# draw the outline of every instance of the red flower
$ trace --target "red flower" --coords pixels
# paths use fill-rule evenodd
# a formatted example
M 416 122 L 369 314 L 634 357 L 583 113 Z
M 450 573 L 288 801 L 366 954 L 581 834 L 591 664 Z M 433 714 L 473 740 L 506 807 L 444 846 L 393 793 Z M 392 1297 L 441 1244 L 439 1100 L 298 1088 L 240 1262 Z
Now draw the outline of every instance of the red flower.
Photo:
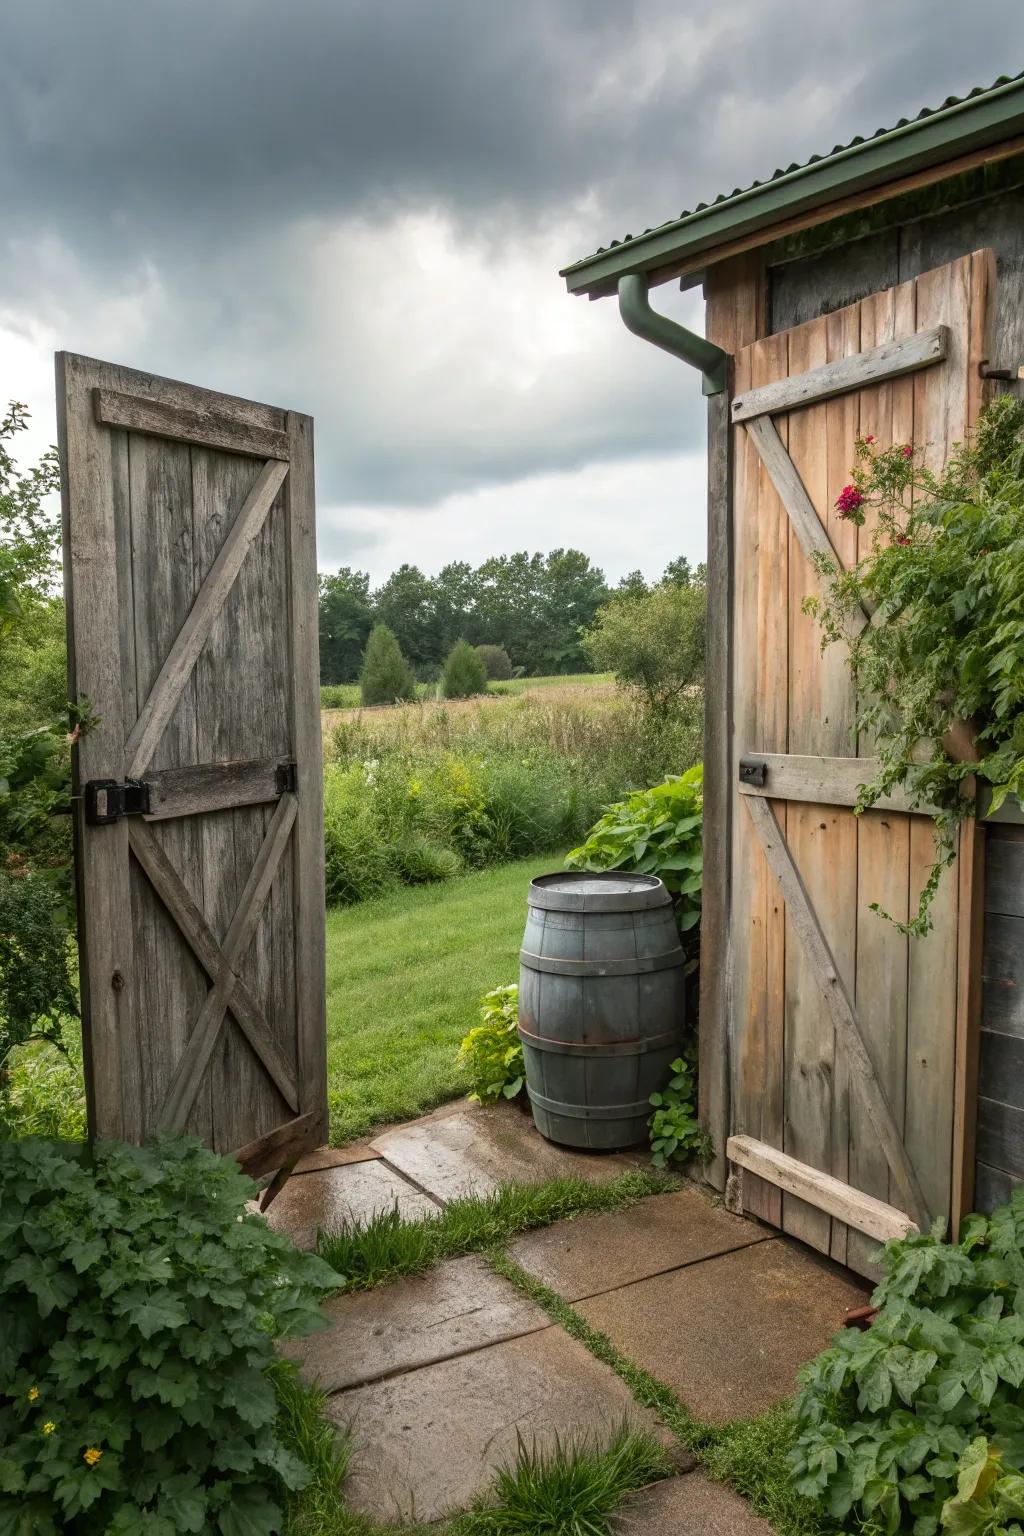
M 913 449 L 912 445 L 908 444 L 902 447 L 902 456 L 906 459 L 911 459 L 913 456 Z
M 898 545 L 906 546 L 911 544 L 912 542 L 911 538 L 904 534 L 897 534 L 895 537 L 894 542 Z
M 870 445 L 874 444 L 876 440 L 874 435 L 868 434 L 863 438 L 863 442 L 867 445 Z
M 834 504 L 841 518 L 849 518 L 860 508 L 865 499 L 863 495 L 853 484 L 845 486 Z

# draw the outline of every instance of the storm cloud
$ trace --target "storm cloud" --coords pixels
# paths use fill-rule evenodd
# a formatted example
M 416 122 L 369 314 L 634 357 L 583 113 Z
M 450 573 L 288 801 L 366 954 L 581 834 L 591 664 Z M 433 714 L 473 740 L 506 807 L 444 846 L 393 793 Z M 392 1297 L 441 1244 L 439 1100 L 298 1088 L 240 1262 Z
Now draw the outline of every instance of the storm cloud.
M 674 542 L 699 556 L 702 400 L 678 366 L 626 335 L 611 305 L 567 298 L 557 268 L 620 235 L 675 216 L 682 208 L 1024 65 L 1024 15 L 1015 0 L 979 0 L 969 8 L 927 0 L 859 4 L 828 0 L 748 0 L 727 7 L 659 0 L 298 0 L 39 0 L 4 7 L 0 35 L 0 393 L 30 398 L 44 439 L 52 434 L 48 352 L 61 345 L 310 411 L 316 416 L 322 563 L 386 564 L 398 555 L 434 567 L 460 527 L 467 558 L 529 541 L 525 529 L 597 550 L 619 495 L 623 519 L 650 513 L 653 568 Z M 700 298 L 663 289 L 657 303 L 699 326 Z M 617 565 L 620 547 L 606 539 L 605 559 Z

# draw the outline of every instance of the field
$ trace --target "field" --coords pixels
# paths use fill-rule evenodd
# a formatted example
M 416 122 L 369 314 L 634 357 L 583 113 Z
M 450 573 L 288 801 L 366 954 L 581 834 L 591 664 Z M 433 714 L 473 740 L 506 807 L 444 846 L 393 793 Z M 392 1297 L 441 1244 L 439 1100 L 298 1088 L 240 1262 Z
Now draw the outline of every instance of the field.
M 553 686 L 561 688 L 576 687 L 582 688 L 612 684 L 612 673 L 585 673 L 523 678 L 490 683 L 487 694 L 495 696 L 526 693 Z M 321 689 L 321 703 L 325 716 L 325 725 L 337 723 L 335 717 L 344 712 L 361 709 L 359 683 L 323 685 Z M 418 683 L 416 687 L 418 702 L 434 700 L 438 698 L 438 684 Z M 394 706 L 372 706 L 375 712 L 388 709 Z
M 477 1022 L 479 997 L 493 987 L 516 980 L 529 880 L 535 875 L 561 866 L 560 855 L 550 854 L 470 875 L 448 885 L 407 889 L 327 915 L 328 1073 L 332 1144 L 343 1144 L 377 1124 L 417 1115 L 466 1091 L 455 1061 L 459 1040 Z

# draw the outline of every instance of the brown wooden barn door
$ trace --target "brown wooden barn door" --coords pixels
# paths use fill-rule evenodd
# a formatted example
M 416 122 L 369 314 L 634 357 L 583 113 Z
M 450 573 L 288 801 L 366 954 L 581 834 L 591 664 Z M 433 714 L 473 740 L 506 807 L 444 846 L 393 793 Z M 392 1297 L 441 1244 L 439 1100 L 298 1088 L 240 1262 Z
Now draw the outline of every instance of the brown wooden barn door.
M 871 529 L 840 520 L 833 505 L 854 464 L 856 437 L 872 434 L 880 447 L 913 442 L 937 469 L 977 414 L 994 276 L 993 255 L 985 250 L 739 352 L 732 409 L 735 462 L 734 784 L 740 801 L 734 812 L 731 1164 L 740 1170 L 744 1207 L 860 1272 L 869 1273 L 878 1239 L 950 1213 L 961 1196 L 957 1183 L 970 1063 L 965 1037 L 970 979 L 966 962 L 975 861 L 973 822 L 962 835 L 960 867 L 944 875 L 928 939 L 909 939 L 868 909 L 873 900 L 904 919 L 916 901 L 933 852 L 932 824 L 898 795 L 858 819 L 852 811 L 858 785 L 871 774 L 872 741 L 853 737 L 856 701 L 844 646 L 820 650 L 820 628 L 801 606 L 820 587 L 812 556 L 822 550 L 849 567 L 870 550 Z
M 91 1134 L 139 1142 L 157 1130 L 193 1133 L 256 1173 L 285 1166 L 326 1136 L 322 815 L 312 421 L 306 417 L 68 354 L 57 355 L 57 388 L 64 505 L 71 697 L 87 700 L 98 720 L 76 745 L 76 855 L 85 1060 Z

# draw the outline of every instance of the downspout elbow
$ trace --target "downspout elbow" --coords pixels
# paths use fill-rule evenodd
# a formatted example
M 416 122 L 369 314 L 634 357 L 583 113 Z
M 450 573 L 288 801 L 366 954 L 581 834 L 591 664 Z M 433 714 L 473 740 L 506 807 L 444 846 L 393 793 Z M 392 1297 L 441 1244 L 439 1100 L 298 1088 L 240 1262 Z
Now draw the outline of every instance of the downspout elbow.
M 702 375 L 703 394 L 710 396 L 726 389 L 728 354 L 722 349 L 651 308 L 646 278 L 641 274 L 626 274 L 619 279 L 618 294 L 620 315 L 628 330 L 699 370 Z

